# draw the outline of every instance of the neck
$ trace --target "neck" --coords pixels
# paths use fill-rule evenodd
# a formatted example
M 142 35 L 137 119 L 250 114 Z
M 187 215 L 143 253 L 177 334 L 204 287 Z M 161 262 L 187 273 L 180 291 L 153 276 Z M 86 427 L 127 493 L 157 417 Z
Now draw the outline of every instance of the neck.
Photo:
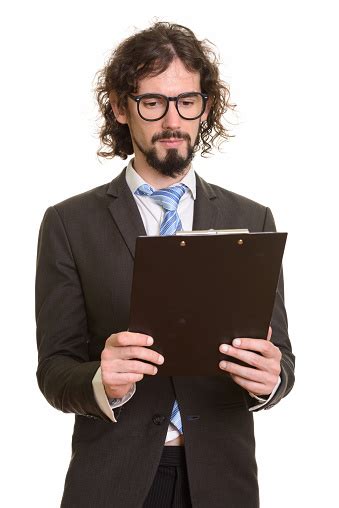
M 142 179 L 150 185 L 156 190 L 168 187 L 174 184 L 179 182 L 183 179 L 190 169 L 190 164 L 178 176 L 172 177 L 163 175 L 153 168 L 146 163 L 140 163 L 136 157 L 133 161 L 133 167 L 136 172 L 140 175 Z

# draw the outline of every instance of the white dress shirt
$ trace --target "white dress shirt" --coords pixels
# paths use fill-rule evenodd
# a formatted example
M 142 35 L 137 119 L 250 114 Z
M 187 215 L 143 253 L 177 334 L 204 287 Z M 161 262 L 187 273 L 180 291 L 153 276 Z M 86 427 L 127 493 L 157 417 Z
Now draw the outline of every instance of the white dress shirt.
M 149 196 L 135 195 L 137 188 L 146 183 L 134 169 L 132 159 L 129 163 L 126 170 L 126 181 L 134 197 L 146 231 L 148 236 L 159 236 L 160 226 L 164 216 L 164 209 Z M 184 231 L 192 231 L 194 204 L 196 197 L 196 180 L 195 173 L 191 164 L 189 171 L 180 182 L 186 185 L 188 189 L 182 197 L 177 209 Z M 108 400 L 102 383 L 101 374 L 101 369 L 99 368 L 92 381 L 93 388 L 96 400 L 101 410 L 115 423 L 114 409 L 119 407 L 126 403 L 134 395 L 136 388 L 135 382 L 130 391 L 121 399 Z M 280 377 L 279 381 L 268 399 L 266 400 L 251 394 L 259 403 L 249 409 L 251 410 L 257 409 L 267 404 L 275 393 L 280 383 Z M 165 442 L 172 440 L 181 434 L 170 422 Z

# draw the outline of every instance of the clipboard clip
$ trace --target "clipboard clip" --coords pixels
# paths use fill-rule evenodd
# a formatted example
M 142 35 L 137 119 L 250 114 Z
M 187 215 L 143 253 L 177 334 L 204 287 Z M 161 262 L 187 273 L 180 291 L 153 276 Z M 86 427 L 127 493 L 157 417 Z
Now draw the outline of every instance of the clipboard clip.
M 207 229 L 209 230 L 205 230 L 183 231 L 178 231 L 176 232 L 176 236 L 199 236 L 216 235 L 237 234 L 248 234 L 250 230 L 246 229 L 222 229 L 218 230 L 214 229 Z

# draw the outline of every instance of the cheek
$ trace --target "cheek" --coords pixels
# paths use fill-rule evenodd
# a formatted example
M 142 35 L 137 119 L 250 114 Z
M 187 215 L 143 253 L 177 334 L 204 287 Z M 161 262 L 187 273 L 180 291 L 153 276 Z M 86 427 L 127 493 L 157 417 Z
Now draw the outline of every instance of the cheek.
M 147 139 L 147 133 L 144 128 L 142 128 L 137 124 L 133 124 L 129 126 L 132 138 L 135 139 L 140 142 L 145 142 Z
M 191 138 L 191 142 L 193 146 L 194 145 L 197 139 L 200 135 L 200 121 L 195 127 L 195 128 L 191 130 L 190 134 Z
M 159 129 L 156 129 L 152 124 L 148 123 L 145 125 L 146 124 L 139 125 L 134 127 L 134 135 L 138 138 L 136 139 L 141 139 L 145 142 L 147 143 L 151 143 L 151 142 L 153 135 L 159 132 Z M 160 131 L 161 133 L 161 128 Z

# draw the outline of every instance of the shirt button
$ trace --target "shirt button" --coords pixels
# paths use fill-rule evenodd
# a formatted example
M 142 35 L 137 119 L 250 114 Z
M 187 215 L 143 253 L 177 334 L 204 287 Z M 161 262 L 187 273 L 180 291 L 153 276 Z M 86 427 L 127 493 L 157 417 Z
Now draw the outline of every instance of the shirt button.
M 152 417 L 153 424 L 154 423 L 156 425 L 161 425 L 166 419 L 166 417 L 162 415 L 157 414 Z

